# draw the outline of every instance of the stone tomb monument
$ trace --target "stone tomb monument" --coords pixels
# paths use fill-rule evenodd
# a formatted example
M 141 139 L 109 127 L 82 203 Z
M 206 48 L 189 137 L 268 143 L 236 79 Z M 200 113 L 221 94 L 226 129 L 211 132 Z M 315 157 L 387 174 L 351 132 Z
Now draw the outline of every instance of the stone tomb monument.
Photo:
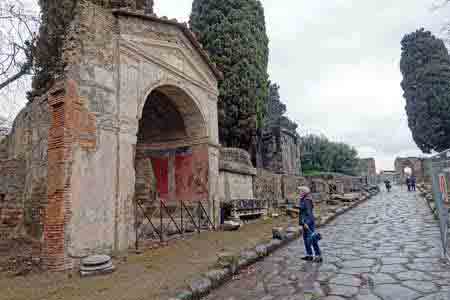
M 0 146 L 1 157 L 23 160 L 25 171 L 16 172 L 24 175 L 24 192 L 20 195 L 27 220 L 28 231 L 40 244 L 36 246 L 40 253 L 44 266 L 51 270 L 71 269 L 79 259 L 94 254 L 126 251 L 135 241 L 135 195 L 153 192 L 168 205 L 181 199 L 187 203 L 201 201 L 216 223 L 219 215 L 215 212 L 219 174 L 219 159 L 217 105 L 218 90 L 217 81 L 221 76 L 186 25 L 166 18 L 158 18 L 147 10 L 117 9 L 113 1 L 107 5 L 100 1 L 79 0 L 76 5 L 62 53 L 66 66 L 51 88 L 28 104 L 15 121 L 12 133 Z M 146 186 L 145 176 L 155 176 L 157 185 Z

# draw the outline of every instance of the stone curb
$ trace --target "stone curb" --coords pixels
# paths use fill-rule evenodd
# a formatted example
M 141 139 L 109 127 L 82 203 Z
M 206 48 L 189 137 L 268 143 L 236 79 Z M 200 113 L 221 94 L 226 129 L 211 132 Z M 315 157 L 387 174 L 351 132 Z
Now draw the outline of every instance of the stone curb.
M 283 239 L 273 239 L 266 243 L 261 244 L 252 249 L 243 251 L 238 255 L 236 255 L 236 263 L 227 267 L 218 268 L 205 273 L 198 278 L 193 280 L 189 284 L 189 288 L 178 293 L 177 296 L 169 298 L 168 300 L 199 300 L 203 297 L 207 296 L 212 290 L 221 286 L 233 278 L 233 276 L 243 269 L 253 264 L 275 252 L 277 250 L 296 240 L 301 236 L 302 230 L 299 228 L 293 227 L 289 227 L 283 235 Z M 324 220 L 317 226 L 319 228 L 330 223 L 339 216 L 358 206 L 374 196 L 370 195 L 337 212 Z
M 328 218 L 327 218 L 316 227 L 320 228 L 322 226 L 328 225 L 330 223 L 338 217 L 342 215 L 363 203 L 367 201 L 378 194 L 374 194 L 376 195 L 370 195 L 354 203 L 348 207 L 338 212 L 337 212 Z

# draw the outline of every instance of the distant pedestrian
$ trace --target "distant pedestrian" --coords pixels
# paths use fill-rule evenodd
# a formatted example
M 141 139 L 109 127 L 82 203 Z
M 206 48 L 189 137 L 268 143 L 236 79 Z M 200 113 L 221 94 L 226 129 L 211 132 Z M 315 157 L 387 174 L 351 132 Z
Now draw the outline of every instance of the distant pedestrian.
M 391 182 L 388 180 L 386 180 L 384 181 L 387 192 L 390 192 L 392 185 L 391 187 Z
M 312 261 L 321 263 L 323 261 L 320 248 L 318 242 L 320 238 L 319 234 L 315 232 L 315 220 L 313 212 L 313 202 L 311 196 L 311 192 L 309 188 L 305 186 L 302 186 L 298 188 L 300 200 L 299 202 L 300 212 L 300 216 L 299 222 L 302 227 L 303 225 L 303 237 L 306 254 L 307 255 L 301 259 L 308 261 Z M 314 250 L 315 258 L 313 255 L 313 248 Z
M 411 180 L 411 191 L 414 191 L 415 193 L 416 189 L 416 178 L 415 176 L 411 176 L 410 182 Z
M 408 191 L 409 193 L 411 190 L 411 178 L 408 176 L 407 175 L 406 182 L 406 183 Z

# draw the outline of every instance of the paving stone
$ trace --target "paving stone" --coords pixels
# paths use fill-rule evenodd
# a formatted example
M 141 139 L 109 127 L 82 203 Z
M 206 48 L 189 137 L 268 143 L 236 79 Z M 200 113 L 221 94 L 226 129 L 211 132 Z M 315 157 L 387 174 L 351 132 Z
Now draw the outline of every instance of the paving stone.
M 330 280 L 330 284 L 343 285 L 358 287 L 361 286 L 361 279 L 355 276 L 348 275 L 344 274 L 339 274 L 334 278 Z
M 398 264 L 407 263 L 408 263 L 408 258 L 404 257 L 385 257 L 381 259 L 382 265 Z
M 450 291 L 445 291 L 447 292 L 442 292 L 433 294 L 417 299 L 418 300 L 446 300 L 450 299 Z
M 327 287 L 329 287 L 329 294 L 332 295 L 336 296 L 340 296 L 348 298 L 355 296 L 357 294 L 358 294 L 359 289 L 357 287 L 338 285 L 331 284 Z
M 209 299 L 220 300 L 297 300 L 340 300 L 344 299 L 365 300 L 450 300 L 450 270 L 440 262 L 440 236 L 439 229 L 425 201 L 410 193 L 402 192 L 395 188 L 392 193 L 377 196 L 339 217 L 320 229 L 324 238 L 320 243 L 326 261 L 322 265 L 300 261 L 300 257 L 304 256 L 304 247 L 302 239 L 296 240 L 284 248 L 272 254 L 263 261 L 257 263 L 257 271 L 231 282 L 213 293 Z M 274 240 L 266 246 L 273 249 L 281 245 L 280 241 Z
M 397 283 L 397 280 L 392 277 L 391 275 L 387 274 L 379 273 L 375 273 L 377 274 L 370 274 L 369 277 L 372 282 L 376 285 L 386 284 Z
M 387 284 L 385 285 L 380 285 L 376 287 L 375 286 L 374 292 L 375 294 L 380 296 L 383 300 L 413 300 L 417 298 L 417 297 L 421 295 L 415 291 L 400 285 Z
M 429 281 L 433 279 L 431 276 L 423 272 L 417 271 L 405 271 L 407 272 L 403 272 L 396 274 L 396 277 L 400 279 L 401 280 L 427 280 Z
M 377 296 L 376 296 L 372 294 L 368 294 L 366 295 L 359 295 L 354 298 L 357 300 L 383 300 Z
M 402 265 L 387 265 L 385 266 L 381 266 L 381 268 L 379 270 L 380 273 L 385 273 L 394 274 L 402 272 L 407 271 L 406 267 Z
M 421 281 L 405 281 L 401 283 L 403 285 L 420 292 L 426 294 L 433 292 L 437 292 L 439 289 L 433 282 Z
M 371 272 L 371 268 L 344 268 L 339 271 L 339 272 L 344 274 L 353 275 L 360 275 L 362 274 Z
M 347 260 L 341 263 L 341 265 L 345 268 L 352 268 L 367 267 L 371 267 L 375 265 L 376 264 L 376 260 L 372 259 L 361 259 L 357 260 Z

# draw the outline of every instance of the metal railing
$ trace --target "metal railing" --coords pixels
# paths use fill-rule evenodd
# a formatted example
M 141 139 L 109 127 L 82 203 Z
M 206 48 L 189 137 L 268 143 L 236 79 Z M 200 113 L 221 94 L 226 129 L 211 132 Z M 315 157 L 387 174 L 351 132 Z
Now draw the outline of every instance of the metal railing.
M 202 231 L 217 230 L 202 201 L 179 201 L 167 203 L 158 197 L 158 198 L 146 203 L 136 199 L 136 210 L 135 223 L 136 239 L 135 246 L 138 250 L 142 241 L 157 241 L 161 243 L 165 242 L 176 237 L 182 237 L 187 233 L 196 232 L 200 234 Z
M 450 262 L 449 249 L 449 198 L 447 184 L 450 178 L 450 150 L 447 150 L 428 159 L 426 163 L 427 178 L 431 179 L 433 197 L 436 208 L 436 212 L 439 222 L 443 255 Z

